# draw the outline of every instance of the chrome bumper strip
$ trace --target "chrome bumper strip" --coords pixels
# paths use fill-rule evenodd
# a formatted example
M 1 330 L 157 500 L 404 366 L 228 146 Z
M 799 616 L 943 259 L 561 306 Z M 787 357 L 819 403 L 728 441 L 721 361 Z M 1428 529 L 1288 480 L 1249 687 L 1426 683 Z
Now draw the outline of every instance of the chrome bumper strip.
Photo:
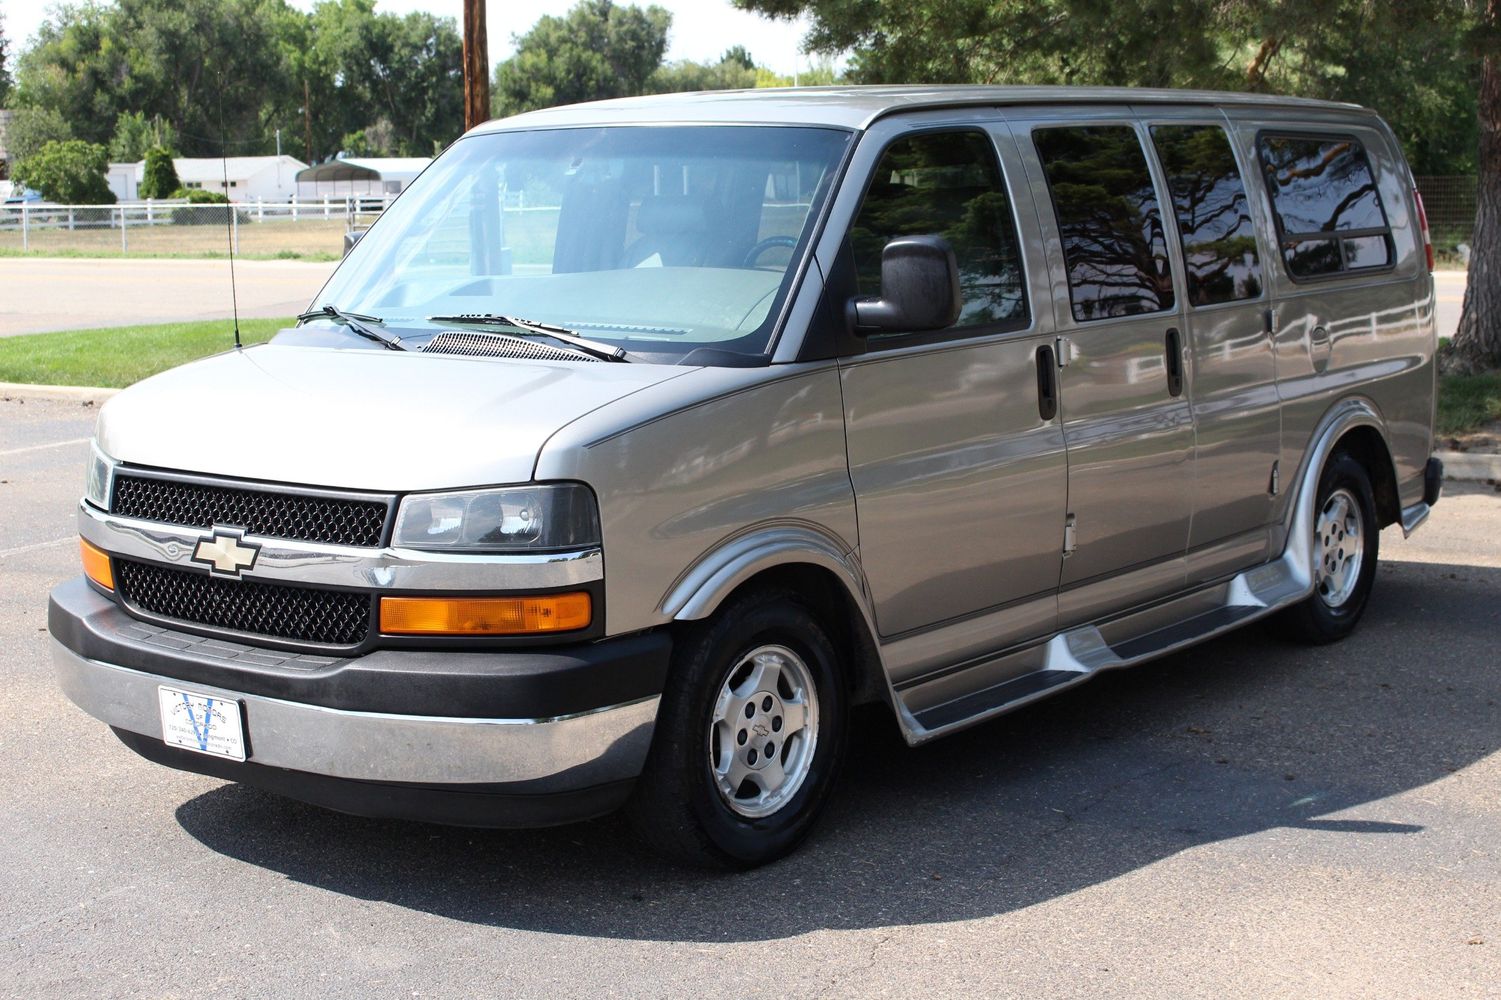
M 390 547 L 377 549 L 287 540 L 247 534 L 242 541 L 260 547 L 254 568 L 242 575 L 248 580 L 376 590 L 481 591 L 496 592 L 571 587 L 603 579 L 603 555 L 598 548 L 574 552 L 528 555 L 449 554 Z M 105 551 L 123 557 L 195 569 L 205 568 L 191 559 L 198 543 L 212 534 L 208 530 L 112 515 L 81 501 L 77 520 L 82 537 Z
M 564 717 L 539 719 L 485 719 L 414 716 L 344 711 L 253 695 L 173 679 L 81 657 L 54 639 L 52 643 L 54 663 L 63 692 L 84 711 L 111 726 L 161 739 L 158 686 L 185 688 L 241 704 L 252 763 L 353 780 L 434 785 L 528 782 L 535 792 L 565 791 L 638 776 L 652 737 L 659 696 Z

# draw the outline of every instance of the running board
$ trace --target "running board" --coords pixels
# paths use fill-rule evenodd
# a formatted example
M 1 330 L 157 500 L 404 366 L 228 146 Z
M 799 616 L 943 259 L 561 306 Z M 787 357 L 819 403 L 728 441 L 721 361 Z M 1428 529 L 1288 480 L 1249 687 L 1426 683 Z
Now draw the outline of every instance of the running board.
M 1270 614 L 1305 597 L 1310 590 L 1304 568 L 1298 560 L 1285 557 L 1216 584 L 1110 620 L 1059 633 L 1049 640 L 930 674 L 896 691 L 906 738 L 913 746 L 979 723 L 1081 683 L 1104 670 L 1130 666 L 1200 643 Z

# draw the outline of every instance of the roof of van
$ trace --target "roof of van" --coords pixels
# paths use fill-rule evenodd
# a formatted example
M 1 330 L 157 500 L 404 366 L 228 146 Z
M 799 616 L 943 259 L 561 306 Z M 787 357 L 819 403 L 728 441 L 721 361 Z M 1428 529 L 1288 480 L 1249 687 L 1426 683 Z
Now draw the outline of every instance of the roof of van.
M 1362 110 L 1356 105 L 1274 95 L 1226 92 L 1104 87 L 1033 86 L 836 86 L 797 88 L 765 88 L 651 95 L 554 107 L 496 120 L 477 127 L 476 132 L 498 131 L 506 128 L 668 122 L 745 122 L 815 125 L 860 129 L 893 112 L 945 107 L 1050 104 L 1205 104 L 1351 111 Z

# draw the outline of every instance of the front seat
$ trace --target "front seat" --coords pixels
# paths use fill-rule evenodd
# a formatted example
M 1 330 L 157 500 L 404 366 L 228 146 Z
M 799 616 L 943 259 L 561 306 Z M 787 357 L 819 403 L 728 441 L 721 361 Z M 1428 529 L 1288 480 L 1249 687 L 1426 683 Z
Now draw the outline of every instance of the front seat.
M 662 195 L 643 198 L 637 213 L 635 228 L 641 235 L 625 249 L 621 266 L 628 268 L 643 266 L 699 266 L 703 262 L 709 240 L 707 213 L 702 199 L 681 195 Z

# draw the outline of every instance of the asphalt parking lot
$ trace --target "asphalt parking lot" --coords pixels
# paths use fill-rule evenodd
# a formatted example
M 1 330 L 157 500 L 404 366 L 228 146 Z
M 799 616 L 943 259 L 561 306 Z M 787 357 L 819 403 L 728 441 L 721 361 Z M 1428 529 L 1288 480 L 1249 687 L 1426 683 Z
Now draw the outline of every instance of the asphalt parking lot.
M 494 995 L 1344 997 L 1497 997 L 1501 992 L 1501 499 L 1490 486 L 1455 487 L 1411 541 L 1388 529 L 1376 594 L 1360 632 L 1336 648 L 1282 646 L 1255 628 L 1143 668 L 1106 676 L 1072 693 L 914 752 L 876 714 L 859 720 L 850 771 L 817 834 L 795 857 L 754 873 L 716 876 L 674 869 L 640 854 L 619 820 L 527 833 L 461 830 L 350 818 L 143 762 L 62 697 L 52 679 L 44 616 L 47 589 L 77 571 L 72 520 L 94 411 L 75 403 L 0 401 L 0 995 L 23 997 L 216 995 L 290 997 Z

